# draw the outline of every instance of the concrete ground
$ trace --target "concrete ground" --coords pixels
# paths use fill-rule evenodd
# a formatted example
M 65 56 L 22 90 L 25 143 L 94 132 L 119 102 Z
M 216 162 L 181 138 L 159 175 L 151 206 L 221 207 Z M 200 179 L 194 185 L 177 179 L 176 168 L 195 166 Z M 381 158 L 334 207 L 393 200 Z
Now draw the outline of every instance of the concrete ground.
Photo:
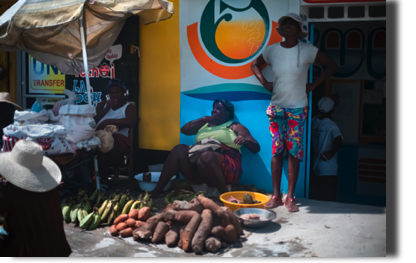
M 285 207 L 281 207 L 274 209 L 277 215 L 276 219 L 267 226 L 261 229 L 244 229 L 245 234 L 242 238 L 240 243 L 230 245 L 216 254 L 208 253 L 201 255 L 195 255 L 195 253 L 186 253 L 178 248 L 169 248 L 164 244 L 139 243 L 130 238 L 115 238 L 110 235 L 108 227 L 97 229 L 93 231 L 83 231 L 70 224 L 64 225 L 67 238 L 73 252 L 70 257 L 188 257 L 192 256 L 217 257 L 386 257 L 386 208 L 331 202 L 326 202 L 303 199 L 296 199 L 301 209 L 296 213 L 289 213 Z

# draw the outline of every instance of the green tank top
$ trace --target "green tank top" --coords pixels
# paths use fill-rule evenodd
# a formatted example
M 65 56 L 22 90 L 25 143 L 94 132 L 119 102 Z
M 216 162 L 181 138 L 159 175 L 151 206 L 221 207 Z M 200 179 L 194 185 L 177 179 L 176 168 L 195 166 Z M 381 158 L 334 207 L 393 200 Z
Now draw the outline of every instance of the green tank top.
M 202 140 L 208 137 L 210 137 L 217 140 L 222 143 L 232 148 L 240 150 L 240 149 L 242 145 L 236 145 L 235 146 L 234 141 L 237 137 L 234 131 L 227 127 L 230 126 L 233 122 L 232 120 L 221 125 L 216 126 L 212 127 L 208 127 L 209 123 L 207 123 L 202 127 L 199 130 L 195 137 L 195 143 L 197 143 Z

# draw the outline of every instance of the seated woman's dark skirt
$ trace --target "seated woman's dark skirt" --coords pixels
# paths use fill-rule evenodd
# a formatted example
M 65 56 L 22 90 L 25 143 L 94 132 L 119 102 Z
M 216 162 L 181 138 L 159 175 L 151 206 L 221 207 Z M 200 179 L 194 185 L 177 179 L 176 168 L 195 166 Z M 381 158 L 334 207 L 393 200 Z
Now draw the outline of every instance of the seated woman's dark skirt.
M 238 182 L 241 177 L 242 173 L 242 161 L 241 163 L 242 157 L 240 151 L 236 149 L 229 147 L 225 144 L 221 144 L 222 149 L 221 156 L 222 164 L 222 168 L 224 175 L 227 186 L 228 185 L 234 184 Z M 199 174 L 197 164 L 193 164 L 192 170 L 182 172 L 183 176 L 194 184 L 201 184 L 205 183 L 203 179 Z
M 123 135 L 116 133 L 113 134 L 114 141 L 114 145 L 113 149 L 106 154 L 106 159 L 109 166 L 116 167 L 121 167 L 125 165 L 125 160 L 124 156 L 128 156 L 130 152 L 131 143 L 129 138 Z

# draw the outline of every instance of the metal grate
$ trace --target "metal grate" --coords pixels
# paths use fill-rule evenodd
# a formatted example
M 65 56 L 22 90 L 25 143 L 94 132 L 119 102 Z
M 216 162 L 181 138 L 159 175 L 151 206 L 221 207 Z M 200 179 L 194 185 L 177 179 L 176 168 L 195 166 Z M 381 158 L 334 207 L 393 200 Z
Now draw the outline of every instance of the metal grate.
M 358 171 L 358 180 L 362 182 L 379 183 L 385 184 L 386 182 L 386 160 L 380 159 L 365 158 L 361 158 L 360 160 L 359 158 Z

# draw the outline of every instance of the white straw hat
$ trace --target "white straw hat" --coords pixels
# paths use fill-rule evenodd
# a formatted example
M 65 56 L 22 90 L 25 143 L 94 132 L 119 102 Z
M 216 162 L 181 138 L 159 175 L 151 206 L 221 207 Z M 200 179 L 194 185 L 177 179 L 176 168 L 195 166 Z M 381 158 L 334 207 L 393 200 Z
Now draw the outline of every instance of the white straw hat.
M 281 29 L 280 27 L 285 19 L 287 18 L 291 18 L 297 22 L 298 22 L 300 27 L 301 31 L 299 31 L 299 39 L 307 38 L 308 32 L 304 27 L 302 18 L 298 15 L 294 13 L 290 13 L 286 15 L 281 17 L 278 21 L 278 25 L 280 25 L 276 28 L 279 34 L 282 35 Z
M 43 155 L 43 150 L 41 146 L 31 141 L 23 140 L 19 140 L 14 147 L 11 152 L 1 153 L 0 156 L 0 174 L 8 180 L 12 184 L 22 189 L 34 192 L 46 192 L 58 186 L 62 177 L 59 167 L 51 160 Z
M 7 92 L 0 92 L 0 103 L 6 103 L 11 104 L 15 106 L 16 110 L 20 110 L 21 111 L 23 110 L 20 106 L 15 103 L 11 101 L 11 97 L 9 93 Z
M 323 113 L 327 113 L 331 111 L 334 107 L 335 103 L 334 102 L 331 98 L 327 97 L 323 97 L 318 101 L 318 105 L 319 111 Z

